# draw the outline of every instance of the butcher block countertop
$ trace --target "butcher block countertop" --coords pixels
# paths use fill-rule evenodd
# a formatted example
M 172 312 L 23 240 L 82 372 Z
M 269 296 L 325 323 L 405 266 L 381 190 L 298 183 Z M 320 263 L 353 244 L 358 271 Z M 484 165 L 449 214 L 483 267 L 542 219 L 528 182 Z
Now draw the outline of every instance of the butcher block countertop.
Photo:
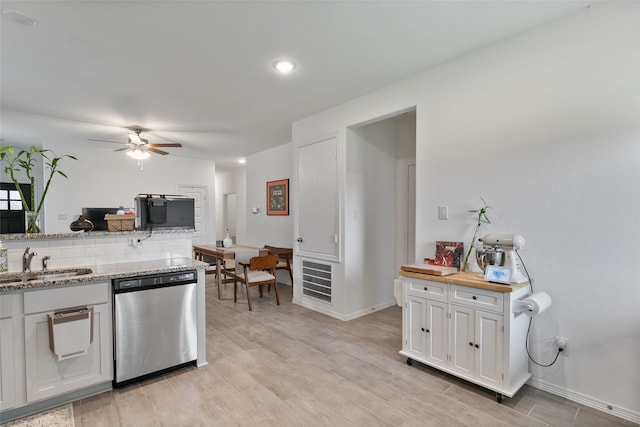
M 429 274 L 405 271 L 401 270 L 400 273 L 401 276 L 446 283 L 466 286 L 483 289 L 502 292 L 512 292 L 527 286 L 529 286 L 529 282 L 517 284 L 505 285 L 486 281 L 483 277 L 483 274 L 478 272 L 459 272 L 454 274 L 442 276 Z

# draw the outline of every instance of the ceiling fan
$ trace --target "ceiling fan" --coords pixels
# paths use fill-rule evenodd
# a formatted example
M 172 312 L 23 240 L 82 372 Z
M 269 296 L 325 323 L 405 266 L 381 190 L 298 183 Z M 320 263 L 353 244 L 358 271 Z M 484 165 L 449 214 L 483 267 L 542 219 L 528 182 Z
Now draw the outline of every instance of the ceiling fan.
M 122 151 L 127 150 L 127 155 L 138 160 L 143 160 L 149 157 L 151 152 L 162 155 L 167 155 L 169 152 L 158 149 L 158 147 L 182 147 L 182 144 L 178 143 L 170 143 L 152 144 L 146 139 L 139 135 L 145 130 L 138 127 L 134 127 L 129 129 L 132 133 L 129 133 L 127 142 L 121 142 L 89 138 L 89 140 L 93 141 L 113 143 L 127 145 L 125 147 L 114 150 L 115 151 Z

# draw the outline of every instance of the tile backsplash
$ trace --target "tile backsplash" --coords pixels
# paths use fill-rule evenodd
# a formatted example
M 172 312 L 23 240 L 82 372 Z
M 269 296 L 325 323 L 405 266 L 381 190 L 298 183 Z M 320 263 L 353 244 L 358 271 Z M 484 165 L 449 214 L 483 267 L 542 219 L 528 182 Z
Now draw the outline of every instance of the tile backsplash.
M 27 246 L 31 252 L 36 252 L 31 264 L 32 270 L 42 270 L 42 258 L 46 256 L 50 257 L 48 265 L 49 269 L 58 268 L 91 266 L 185 257 L 192 258 L 192 232 L 176 232 L 164 233 L 155 231 L 149 238 L 140 233 L 110 235 L 106 233 L 95 234 L 89 233 L 80 233 L 62 237 L 45 237 L 41 239 L 9 240 L 4 240 L 2 245 L 8 249 L 9 272 L 22 270 L 22 256 Z

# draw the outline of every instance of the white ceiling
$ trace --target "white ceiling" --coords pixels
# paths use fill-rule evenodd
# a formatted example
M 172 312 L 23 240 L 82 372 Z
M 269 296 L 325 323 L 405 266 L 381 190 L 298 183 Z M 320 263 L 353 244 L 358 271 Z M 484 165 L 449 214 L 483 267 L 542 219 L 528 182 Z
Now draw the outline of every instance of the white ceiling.
M 215 159 L 220 170 L 229 167 L 237 158 L 290 142 L 290 123 L 410 76 L 442 62 L 544 24 L 585 7 L 589 1 L 281 1 L 61 1 L 1 1 L 1 97 L 0 136 L 5 144 L 35 144 L 60 139 L 78 144 L 90 144 L 105 150 L 115 148 L 112 144 L 92 142 L 87 138 L 126 141 L 127 128 L 135 125 L 150 129 L 146 137 L 152 142 L 181 142 L 185 147 L 166 149 L 175 155 Z M 270 64 L 279 57 L 291 57 L 299 64 L 290 76 L 276 75 Z M 38 25 L 25 25 L 6 10 L 18 10 L 36 18 Z

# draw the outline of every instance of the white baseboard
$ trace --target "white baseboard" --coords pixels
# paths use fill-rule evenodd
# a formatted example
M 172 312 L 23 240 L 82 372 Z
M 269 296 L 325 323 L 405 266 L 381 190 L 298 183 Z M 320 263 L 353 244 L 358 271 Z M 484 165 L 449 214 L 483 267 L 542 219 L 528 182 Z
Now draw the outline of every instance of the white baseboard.
M 324 314 L 343 321 L 349 321 L 380 310 L 396 305 L 395 300 L 388 301 L 379 305 L 348 314 L 343 314 L 336 312 L 331 309 L 331 304 L 321 301 L 317 301 L 311 298 L 296 298 L 294 297 L 292 302 L 296 304 L 304 307 Z
M 527 383 L 528 385 L 581 404 L 632 422 L 640 423 L 640 413 L 635 412 L 624 408 L 616 407 L 615 405 L 569 390 L 557 386 L 535 378 L 531 378 Z

